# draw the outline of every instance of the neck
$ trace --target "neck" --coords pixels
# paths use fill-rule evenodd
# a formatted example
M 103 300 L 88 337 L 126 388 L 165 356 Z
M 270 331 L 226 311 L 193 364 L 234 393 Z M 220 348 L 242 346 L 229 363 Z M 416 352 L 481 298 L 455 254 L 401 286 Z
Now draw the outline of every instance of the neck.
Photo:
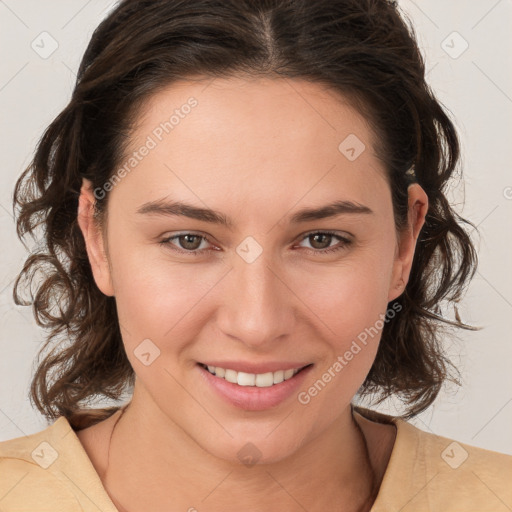
M 370 510 L 380 484 L 380 478 L 372 464 L 365 437 L 349 406 L 343 415 L 319 436 L 303 446 L 289 457 L 270 464 L 257 464 L 249 466 L 217 458 L 205 451 L 180 428 L 159 410 L 148 410 L 147 403 L 136 400 L 135 393 L 132 402 L 118 416 L 112 430 L 106 466 L 101 479 L 119 512 L 129 512 L 142 509 L 161 510 L 222 510 L 228 512 L 232 510 L 302 511 L 307 510 L 312 512 L 331 508 L 335 499 L 341 510 L 362 512 Z

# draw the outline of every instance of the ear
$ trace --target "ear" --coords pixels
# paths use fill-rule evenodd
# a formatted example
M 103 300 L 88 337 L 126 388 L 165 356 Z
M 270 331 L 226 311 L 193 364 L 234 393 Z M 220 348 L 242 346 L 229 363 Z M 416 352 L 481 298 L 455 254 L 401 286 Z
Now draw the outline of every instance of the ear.
M 92 184 L 88 179 L 83 179 L 79 200 L 77 220 L 85 241 L 88 257 L 96 284 L 103 293 L 108 296 L 114 296 L 114 292 L 106 249 L 106 244 L 102 232 L 98 223 L 94 218 L 94 206 L 96 199 L 93 192 Z
M 428 209 L 428 196 L 419 184 L 414 183 L 408 186 L 408 225 L 401 234 L 396 249 L 392 277 L 390 284 L 388 298 L 388 302 L 393 300 L 402 294 L 409 279 L 417 240 L 421 229 L 423 227 Z

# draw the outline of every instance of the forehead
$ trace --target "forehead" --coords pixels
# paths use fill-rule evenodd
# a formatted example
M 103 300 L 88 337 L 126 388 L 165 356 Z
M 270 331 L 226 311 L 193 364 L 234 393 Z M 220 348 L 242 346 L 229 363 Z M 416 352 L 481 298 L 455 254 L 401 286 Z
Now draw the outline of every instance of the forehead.
M 348 198 L 366 205 L 385 183 L 382 168 L 373 151 L 373 134 L 365 118 L 342 96 L 320 84 L 302 80 L 234 77 L 175 82 L 152 96 L 140 110 L 128 154 L 149 143 L 151 148 L 129 176 L 134 192 L 155 196 L 157 189 L 180 189 L 182 193 L 192 198 L 227 200 L 231 202 L 239 196 L 240 204 L 248 205 L 246 197 L 240 197 L 248 192 L 257 200 L 280 201 L 290 205 L 306 195 L 310 201 L 331 191 L 339 199 Z
M 163 136 L 180 127 L 174 135 L 185 137 L 190 134 L 187 127 L 195 132 L 196 137 L 207 134 L 211 141 L 217 136 L 250 135 L 254 145 L 269 138 L 299 143 L 303 141 L 314 143 L 321 137 L 327 144 L 339 142 L 352 133 L 372 147 L 373 136 L 366 120 L 350 103 L 346 97 L 322 84 L 303 80 L 283 78 L 253 78 L 231 77 L 177 81 L 152 95 L 145 103 L 139 114 L 138 125 L 135 135 L 140 135 L 156 129 L 167 121 L 172 125 L 169 132 L 164 129 Z

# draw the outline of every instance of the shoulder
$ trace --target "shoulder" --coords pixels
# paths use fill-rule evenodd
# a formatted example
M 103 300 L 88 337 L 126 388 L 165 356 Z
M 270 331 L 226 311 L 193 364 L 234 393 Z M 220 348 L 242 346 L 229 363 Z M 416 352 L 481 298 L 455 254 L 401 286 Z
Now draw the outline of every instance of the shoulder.
M 66 429 L 67 421 L 64 417 L 61 417 L 45 429 L 33 434 L 23 436 L 0 442 L 0 462 L 4 465 L 13 461 L 17 461 L 36 466 L 45 469 L 51 465 L 58 456 L 58 454 L 51 444 L 59 444 L 59 437 L 63 434 Z
M 60 416 L 53 424 L 37 433 L 0 442 L 0 508 L 2 512 L 49 510 L 53 512 L 80 512 L 96 510 L 96 505 L 106 512 L 115 511 L 115 507 L 105 493 L 102 484 L 76 434 L 65 417 Z
M 405 512 L 421 510 L 493 512 L 512 510 L 512 456 L 477 447 L 426 431 L 396 417 L 393 421 L 397 428 L 397 436 L 378 496 L 371 512 L 398 510 Z
M 58 459 L 60 454 L 58 436 L 62 434 L 67 419 L 61 417 L 52 425 L 37 433 L 0 442 L 0 507 L 1 511 L 28 510 L 37 510 L 41 508 L 41 503 L 52 503 L 57 499 L 62 510 L 77 511 L 82 510 L 74 494 L 67 483 L 56 473 L 50 469 Z
M 478 473 L 484 476 L 488 476 L 496 481 L 503 481 L 509 488 L 510 478 L 512 474 L 512 456 L 494 451 L 474 446 L 431 432 L 427 432 L 407 422 L 399 420 L 397 426 L 404 440 L 417 450 L 417 457 L 424 461 L 425 469 L 431 472 L 441 472 L 453 476 L 457 475 L 461 476 L 466 473 Z

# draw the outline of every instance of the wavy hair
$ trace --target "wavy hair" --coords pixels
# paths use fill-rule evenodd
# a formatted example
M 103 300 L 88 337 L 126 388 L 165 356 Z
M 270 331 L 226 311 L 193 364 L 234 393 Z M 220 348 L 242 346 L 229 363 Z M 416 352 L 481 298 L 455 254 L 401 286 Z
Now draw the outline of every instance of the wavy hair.
M 431 405 L 447 380 L 460 384 L 442 345 L 444 327 L 478 330 L 461 322 L 456 306 L 477 268 L 477 253 L 463 224 L 474 225 L 457 214 L 446 199 L 446 189 L 458 165 L 460 146 L 455 126 L 426 82 L 424 61 L 418 47 L 412 23 L 393 1 L 375 0 L 121 0 L 95 30 L 82 59 L 70 101 L 39 139 L 33 160 L 16 182 L 13 201 L 19 238 L 23 241 L 28 233 L 39 243 L 30 253 L 14 284 L 13 295 L 17 305 L 32 305 L 37 324 L 49 331 L 40 351 L 30 390 L 30 400 L 48 420 L 64 415 L 75 429 L 87 427 L 111 415 L 118 407 L 84 408 L 94 398 L 118 400 L 124 391 L 134 384 L 134 373 L 124 351 L 114 298 L 103 295 L 95 284 L 76 214 L 82 179 L 87 177 L 96 189 L 106 183 L 123 160 L 138 113 L 152 95 L 176 81 L 194 77 L 263 76 L 273 78 L 299 78 L 323 84 L 344 96 L 366 118 L 375 136 L 375 153 L 384 165 L 392 196 L 396 230 L 407 226 L 407 187 L 411 181 L 410 168 L 429 199 L 429 208 L 419 238 L 406 290 L 388 306 L 401 312 L 384 325 L 377 355 L 359 394 L 378 396 L 377 403 L 396 395 L 407 407 L 401 418 L 410 419 Z M 96 220 L 101 223 L 107 210 L 108 194 L 96 201 Z M 455 305 L 455 320 L 442 317 L 440 309 L 443 300 Z M 20 291 L 28 289 L 30 297 L 24 299 Z

